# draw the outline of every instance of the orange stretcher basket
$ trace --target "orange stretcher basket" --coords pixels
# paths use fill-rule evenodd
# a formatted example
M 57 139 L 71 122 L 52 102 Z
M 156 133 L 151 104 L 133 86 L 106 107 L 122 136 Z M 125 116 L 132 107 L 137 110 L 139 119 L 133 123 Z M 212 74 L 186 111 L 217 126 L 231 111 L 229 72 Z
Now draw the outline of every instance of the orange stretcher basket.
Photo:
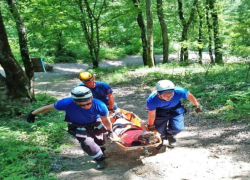
M 126 142 L 120 141 L 115 141 L 111 138 L 112 141 L 116 143 L 121 150 L 125 151 L 139 149 L 144 149 L 148 147 L 155 147 L 159 146 L 162 142 L 161 137 L 160 139 L 160 134 L 157 132 L 155 132 L 155 134 L 158 140 L 157 143 L 153 144 L 142 145 L 136 146 L 128 146 L 127 147 Z M 120 109 L 120 113 L 125 117 L 127 121 L 129 121 L 133 123 L 137 126 L 138 126 L 138 130 L 147 130 L 143 127 L 145 127 L 145 123 L 136 115 L 132 112 L 127 111 L 122 109 Z M 111 115 L 110 118 L 112 125 L 114 123 L 116 119 L 115 117 Z

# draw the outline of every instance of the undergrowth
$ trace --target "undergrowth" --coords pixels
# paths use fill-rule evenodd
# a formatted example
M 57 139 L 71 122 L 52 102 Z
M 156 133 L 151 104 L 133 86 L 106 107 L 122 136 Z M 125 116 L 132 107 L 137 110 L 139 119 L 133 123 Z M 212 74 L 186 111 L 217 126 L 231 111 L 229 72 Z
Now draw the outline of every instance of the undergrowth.
M 26 114 L 23 114 L 19 117 L 11 117 L 3 114 L 0 119 L 0 179 L 9 180 L 17 180 L 22 179 L 35 180 L 39 179 L 43 180 L 55 179 L 51 172 L 53 159 L 57 157 L 57 149 L 60 149 L 61 143 L 67 136 L 63 128 L 67 127 L 63 121 L 63 114 L 61 113 L 51 111 L 43 115 L 38 115 L 37 122 L 30 124 L 26 122 L 25 118 Z M 37 100 L 31 107 L 23 109 L 23 113 L 26 113 L 43 105 L 55 102 L 55 98 L 42 94 L 37 94 Z

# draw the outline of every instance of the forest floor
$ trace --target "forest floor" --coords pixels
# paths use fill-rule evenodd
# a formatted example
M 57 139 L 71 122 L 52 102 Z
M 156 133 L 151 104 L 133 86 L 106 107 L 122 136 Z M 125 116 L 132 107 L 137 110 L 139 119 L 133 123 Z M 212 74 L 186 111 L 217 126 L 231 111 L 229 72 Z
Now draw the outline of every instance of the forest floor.
M 153 148 L 147 148 L 152 154 L 149 156 L 145 156 L 144 150 L 123 151 L 118 148 L 117 144 L 107 141 L 106 146 L 107 148 L 106 153 L 108 157 L 106 160 L 107 167 L 102 170 L 96 170 L 94 162 L 82 151 L 78 143 L 75 139 L 71 139 L 71 147 L 64 148 L 58 159 L 54 159 L 53 169 L 58 179 L 65 180 L 114 180 L 119 179 L 130 180 L 163 180 L 167 179 L 172 180 L 227 180 L 231 179 L 238 180 L 250 180 L 250 127 L 239 122 L 229 123 L 222 122 L 217 119 L 205 119 L 205 113 L 214 113 L 205 109 L 200 115 L 195 114 L 190 110 L 185 116 L 185 130 L 178 135 L 178 146 L 174 148 L 170 148 L 164 145 L 160 150 Z M 69 96 L 72 88 L 79 83 L 77 76 L 80 71 L 87 69 L 88 64 L 54 64 L 54 72 L 40 73 L 36 73 L 36 84 L 35 86 L 36 92 L 45 92 L 54 96 L 58 99 Z M 153 87 L 145 87 L 140 91 L 135 87 L 128 84 L 119 86 L 112 84 L 117 103 L 120 108 L 133 112 L 143 120 L 147 120 L 147 113 L 145 109 L 145 100 L 147 96 L 151 91 Z M 104 61 L 100 62 L 100 67 L 113 67 L 122 66 L 126 64 L 133 65 L 143 64 L 141 57 L 135 56 L 113 61 Z M 156 63 L 162 61 L 162 56 L 156 55 Z

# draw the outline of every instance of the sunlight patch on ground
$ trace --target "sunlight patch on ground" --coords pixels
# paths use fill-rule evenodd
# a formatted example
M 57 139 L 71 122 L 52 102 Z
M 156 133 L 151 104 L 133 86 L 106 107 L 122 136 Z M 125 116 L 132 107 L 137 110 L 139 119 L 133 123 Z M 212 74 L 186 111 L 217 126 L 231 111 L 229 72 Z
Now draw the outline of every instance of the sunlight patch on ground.
M 67 176 L 73 174 L 79 173 L 80 175 L 81 171 L 65 171 L 61 173 L 60 172 L 60 176 L 59 174 L 58 177 Z
M 46 81 L 45 82 L 41 82 L 35 84 L 37 85 L 47 85 L 51 83 L 52 82 Z
M 114 67 L 123 66 L 125 65 L 123 61 L 113 61 L 109 60 L 111 61 L 104 60 L 102 61 L 101 61 L 100 65 L 102 65 L 103 67 L 116 66 Z
M 64 151 L 60 154 L 63 155 L 64 157 L 75 158 L 76 158 L 80 156 L 83 156 L 84 154 L 83 150 L 79 148 L 72 148 L 68 149 L 62 150 Z
M 53 91 L 47 90 L 43 90 L 35 89 L 35 92 L 38 93 L 43 93 L 48 94 L 52 96 L 57 98 L 58 99 L 69 97 L 71 96 L 70 93 L 71 89 L 70 88 L 67 92 Z
M 150 171 L 158 171 L 154 174 L 147 173 L 148 177 L 152 176 L 152 178 L 155 177 L 155 179 L 162 179 L 166 178 L 171 179 L 186 179 L 187 176 L 189 180 L 190 179 L 230 179 L 237 176 L 241 176 L 242 177 L 247 176 L 250 169 L 250 166 L 248 166 L 243 162 L 235 162 L 231 157 L 221 155 L 218 157 L 213 156 L 207 149 L 199 149 L 179 148 L 167 149 L 165 154 L 158 154 L 153 157 L 149 157 L 142 160 L 144 165 L 136 170 L 136 174 L 140 174 L 140 177 L 143 177 L 146 171 L 147 167 L 155 167 Z M 168 171 L 161 170 L 163 165 L 167 167 Z M 192 164 L 192 166 L 189 165 Z
M 136 75 L 136 74 L 141 76 L 142 75 L 147 74 L 151 72 L 153 73 L 154 72 L 164 73 L 171 74 L 184 74 L 186 71 L 188 74 L 189 70 L 192 70 L 192 73 L 195 73 L 204 72 L 204 68 L 196 68 L 195 70 L 191 68 L 180 68 L 166 69 L 162 67 L 152 67 L 154 68 L 147 69 L 143 68 L 141 69 L 137 69 L 134 71 L 130 72 L 130 74 Z
M 97 170 L 93 168 L 91 168 L 87 170 L 83 172 L 84 171 L 64 171 L 56 175 L 57 178 L 65 180 L 76 180 L 91 179 L 95 179 L 96 176 L 97 178 L 103 174 L 102 171 Z
M 95 173 L 95 176 L 101 175 L 102 174 L 101 171 L 98 171 L 94 169 L 89 169 L 88 171 L 84 173 L 81 171 L 64 171 L 57 175 L 56 177 L 62 179 L 66 180 L 66 179 L 70 180 L 75 179 L 73 180 L 87 179 L 87 177 L 90 177 L 94 175 Z
M 70 72 L 74 72 L 78 73 L 82 71 L 84 69 L 78 69 L 70 68 L 62 67 L 64 68 L 59 67 L 55 67 L 55 69 L 62 71 Z

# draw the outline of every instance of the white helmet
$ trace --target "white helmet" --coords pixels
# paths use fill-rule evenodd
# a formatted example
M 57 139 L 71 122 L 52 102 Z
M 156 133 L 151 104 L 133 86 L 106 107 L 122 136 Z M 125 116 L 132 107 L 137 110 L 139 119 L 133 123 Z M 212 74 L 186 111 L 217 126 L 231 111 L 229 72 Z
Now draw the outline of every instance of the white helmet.
M 169 80 L 161 80 L 157 82 L 156 86 L 156 90 L 161 94 L 167 92 L 174 92 L 175 86 L 173 82 Z
M 77 86 L 79 87 L 75 87 L 71 92 L 71 96 L 74 100 L 78 102 L 82 102 L 90 100 L 92 96 L 92 93 L 90 89 L 84 86 Z

